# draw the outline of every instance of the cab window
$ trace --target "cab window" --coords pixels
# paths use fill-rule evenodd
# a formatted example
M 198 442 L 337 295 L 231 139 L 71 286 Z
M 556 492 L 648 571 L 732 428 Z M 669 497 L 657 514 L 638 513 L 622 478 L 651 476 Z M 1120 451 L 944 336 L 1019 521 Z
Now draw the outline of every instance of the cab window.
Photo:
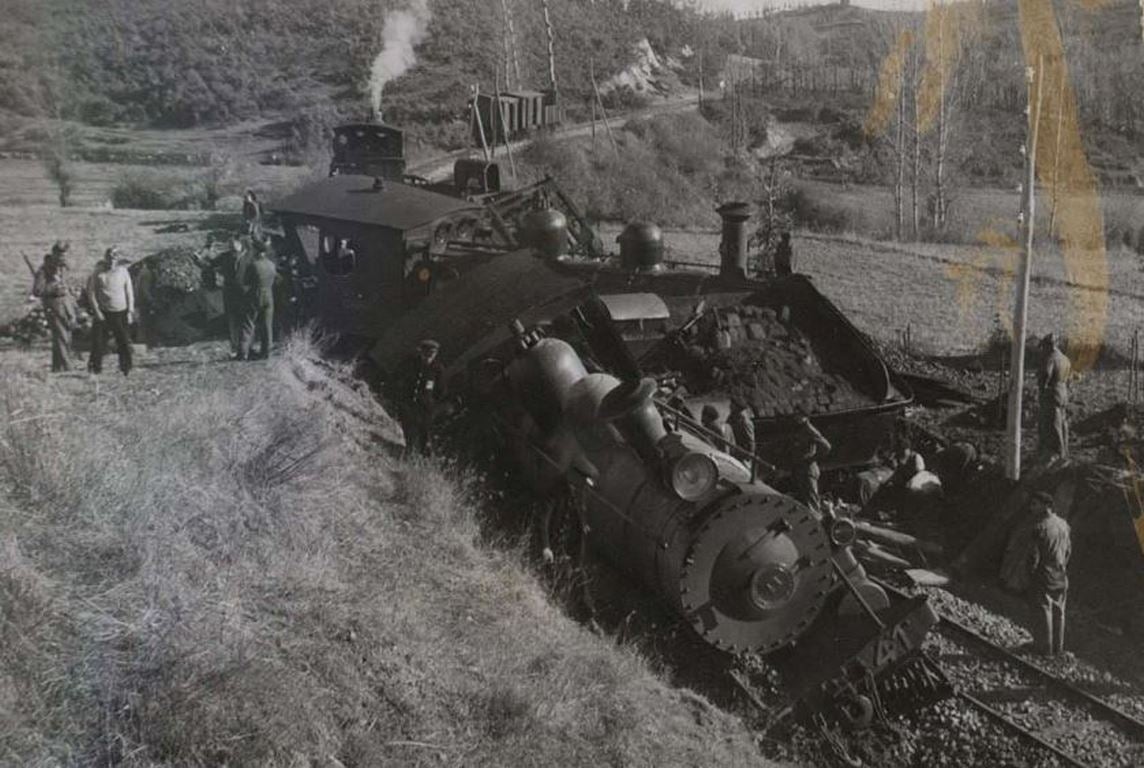
M 330 275 L 347 275 L 352 273 L 356 267 L 358 256 L 356 247 L 352 240 L 345 238 L 338 238 L 331 235 L 321 236 L 318 262 L 324 271 Z

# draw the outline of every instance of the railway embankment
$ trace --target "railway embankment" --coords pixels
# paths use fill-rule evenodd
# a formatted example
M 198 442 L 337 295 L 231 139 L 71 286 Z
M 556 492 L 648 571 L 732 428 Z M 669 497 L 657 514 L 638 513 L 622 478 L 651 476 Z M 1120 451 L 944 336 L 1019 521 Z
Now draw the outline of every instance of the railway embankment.
M 0 386 L 0 764 L 160 764 L 457 765 L 759 765 L 760 757 L 746 726 L 694 694 L 667 686 L 633 650 L 592 634 L 560 612 L 512 546 L 488 543 L 481 535 L 481 482 L 438 464 L 410 464 L 394 457 L 398 431 L 366 390 L 304 343 L 295 342 L 270 363 L 227 363 L 224 345 L 208 344 L 146 353 L 131 376 L 45 375 L 42 350 L 4 350 Z

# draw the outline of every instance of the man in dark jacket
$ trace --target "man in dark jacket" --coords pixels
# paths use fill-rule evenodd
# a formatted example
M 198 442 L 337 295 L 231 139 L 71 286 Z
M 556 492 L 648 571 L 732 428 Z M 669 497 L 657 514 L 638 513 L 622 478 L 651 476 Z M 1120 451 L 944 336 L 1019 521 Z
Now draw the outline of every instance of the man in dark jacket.
M 791 243 L 791 237 L 789 232 L 782 232 L 780 241 L 777 245 L 774 257 L 774 262 L 776 275 L 780 277 L 792 274 L 793 270 L 793 251 Z
M 431 434 L 432 424 L 438 405 L 445 399 L 444 380 L 444 367 L 438 359 L 440 344 L 433 339 L 425 339 L 419 343 L 416 355 L 410 357 L 399 372 L 396 382 L 397 391 L 395 395 L 401 424 L 405 437 L 407 453 L 415 451 L 428 456 L 431 451 Z
M 254 259 L 245 267 L 241 281 L 245 300 L 246 312 L 240 347 L 240 355 L 243 359 L 264 359 L 269 357 L 273 336 L 273 324 L 274 304 L 273 291 L 277 275 L 277 269 L 269 254 L 269 245 L 264 241 L 256 241 Z M 251 353 L 254 339 L 256 334 L 261 348 L 256 358 Z
M 253 190 L 247 189 L 244 196 L 242 211 L 244 223 L 244 234 L 257 240 L 262 237 L 262 222 L 263 212 L 261 204 Z
M 1032 529 L 1029 562 L 1030 571 L 1028 596 L 1033 615 L 1032 628 L 1034 652 L 1048 655 L 1057 655 L 1063 652 L 1066 601 L 1068 585 L 1067 567 L 1071 554 L 1071 532 L 1068 523 L 1054 512 L 1052 506 L 1053 496 L 1045 490 L 1035 493 L 1032 501 L 1035 518 Z
M 245 242 L 241 236 L 235 235 L 231 240 L 229 250 L 205 260 L 194 253 L 194 258 L 199 265 L 214 270 L 215 274 L 222 277 L 224 282 L 222 292 L 224 313 L 227 321 L 231 354 L 236 360 L 241 357 L 241 337 L 246 315 L 245 294 L 240 279 L 250 261 Z

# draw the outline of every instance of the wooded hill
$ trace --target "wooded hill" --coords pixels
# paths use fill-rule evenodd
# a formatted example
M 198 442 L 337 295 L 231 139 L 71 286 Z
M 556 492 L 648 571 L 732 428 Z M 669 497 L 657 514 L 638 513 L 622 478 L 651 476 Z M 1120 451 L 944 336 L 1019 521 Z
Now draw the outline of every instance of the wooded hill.
M 58 116 L 97 125 L 119 122 L 175 127 L 224 124 L 265 114 L 297 110 L 330 100 L 347 112 L 366 112 L 370 63 L 380 49 L 385 12 L 405 5 L 404 0 L 103 0 L 98 3 L 76 3 L 71 0 L 7 0 L 5 18 L 0 21 L 0 110 L 24 116 Z M 386 89 L 386 120 L 401 123 L 448 120 L 463 112 L 469 84 L 480 80 L 489 88 L 503 61 L 504 7 L 511 13 L 523 88 L 548 86 L 547 46 L 541 4 L 516 0 L 430 0 L 431 21 L 414 69 Z M 691 38 L 702 17 L 692 9 L 659 0 L 549 0 L 558 85 L 569 102 L 585 100 L 589 85 L 589 60 L 594 61 L 598 77 L 606 77 L 630 61 L 634 43 L 647 36 L 658 50 L 678 49 Z

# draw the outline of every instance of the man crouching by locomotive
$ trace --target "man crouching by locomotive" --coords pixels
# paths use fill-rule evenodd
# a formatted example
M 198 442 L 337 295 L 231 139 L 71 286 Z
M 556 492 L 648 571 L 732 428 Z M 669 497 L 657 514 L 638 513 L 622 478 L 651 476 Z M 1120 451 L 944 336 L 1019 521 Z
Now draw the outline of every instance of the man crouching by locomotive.
M 406 455 L 416 452 L 426 456 L 431 454 L 431 432 L 438 405 L 445 400 L 444 379 L 444 367 L 438 359 L 439 343 L 431 339 L 424 339 L 418 345 L 417 352 L 409 357 L 398 372 L 394 397 L 398 411 L 398 417 L 404 433 L 406 445 Z

